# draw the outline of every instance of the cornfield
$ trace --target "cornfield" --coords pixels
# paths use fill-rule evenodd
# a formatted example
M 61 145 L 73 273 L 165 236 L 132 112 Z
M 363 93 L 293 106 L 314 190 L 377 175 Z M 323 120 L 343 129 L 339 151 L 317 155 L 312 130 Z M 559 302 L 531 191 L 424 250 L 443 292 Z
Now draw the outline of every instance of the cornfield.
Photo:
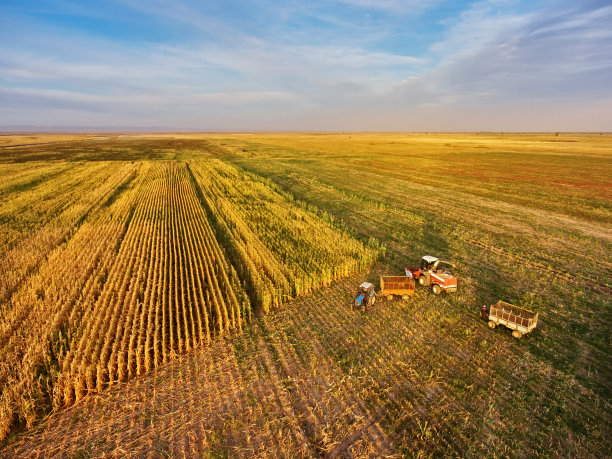
M 4 298 L 0 323 L 0 439 L 18 425 L 30 426 L 47 411 L 70 405 L 93 392 L 144 373 L 182 353 L 211 342 L 212 337 L 242 330 L 255 311 L 267 312 L 293 298 L 365 268 L 378 257 L 381 248 L 374 243 L 367 246 L 320 218 L 310 209 L 262 181 L 218 160 L 171 161 L 122 163 L 119 168 L 110 163 L 47 166 L 38 172 L 6 166 L 13 174 L 9 184 L 2 184 L 8 198 L 0 211 L 4 215 L 18 214 L 19 221 L 4 220 L 2 248 L 7 254 L 0 268 L 5 275 L 0 292 Z M 59 195 L 42 184 L 25 193 L 19 193 L 20 182 L 32 184 L 31 173 L 47 174 L 62 187 L 70 192 Z
M 345 233 L 336 231 L 331 225 L 324 224 L 303 205 L 288 202 L 287 198 L 256 177 L 239 171 L 234 167 L 215 158 L 204 161 L 192 161 L 189 165 L 202 191 L 204 201 L 218 232 L 242 278 L 246 279 L 247 288 L 253 303 L 267 312 L 288 300 L 310 291 L 316 286 L 329 285 L 332 281 L 359 271 L 373 262 L 378 255 L 379 246 L 364 248 L 362 244 Z

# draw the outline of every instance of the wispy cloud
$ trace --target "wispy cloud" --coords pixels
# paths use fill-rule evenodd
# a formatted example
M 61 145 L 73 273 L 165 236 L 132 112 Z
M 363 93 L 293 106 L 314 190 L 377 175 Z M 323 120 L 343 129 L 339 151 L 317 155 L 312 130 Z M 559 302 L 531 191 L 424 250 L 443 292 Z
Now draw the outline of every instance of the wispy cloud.
M 491 14 L 491 3 L 479 3 L 472 9 L 465 12 L 460 21 L 449 32 L 445 39 L 432 45 L 432 52 L 439 55 L 439 63 L 424 74 L 406 80 L 393 91 L 394 97 L 401 95 L 409 100 L 425 104 L 437 104 L 467 102 L 474 104 L 514 104 L 520 101 L 533 103 L 539 100 L 557 102 L 564 100 L 587 99 L 610 97 L 612 84 L 608 77 L 612 74 L 612 30 L 608 25 L 612 23 L 612 8 L 580 9 L 567 4 L 551 14 L 549 10 L 519 14 Z
M 335 0 L 341 3 L 365 9 L 370 9 L 389 10 L 393 12 L 409 12 L 414 13 L 427 8 L 432 8 L 437 2 L 433 0 Z
M 55 123 L 60 120 L 69 124 L 121 122 L 133 126 L 142 123 L 174 127 L 205 128 L 206 122 L 230 129 L 484 129 L 500 120 L 522 130 L 529 119 L 535 131 L 550 128 L 561 119 L 578 129 L 602 129 L 606 101 L 612 99 L 612 30 L 612 5 L 599 1 L 542 0 L 536 8 L 524 8 L 503 0 L 478 1 L 462 8 L 457 20 L 450 20 L 444 9 L 437 13 L 425 1 L 315 0 L 306 8 L 302 2 L 289 2 L 283 9 L 271 0 L 235 0 L 229 10 L 225 1 L 201 3 L 189 0 L 130 0 L 105 3 L 105 9 L 66 0 L 49 0 L 58 15 L 67 14 L 65 22 L 39 21 L 46 11 L 7 11 L 0 37 L 0 124 Z M 435 27 L 437 39 L 417 52 L 404 33 L 408 29 L 420 27 L 418 15 Z M 131 24 L 150 24 L 138 37 L 126 36 L 131 30 L 113 31 Z M 83 26 L 78 17 L 93 21 L 90 29 Z

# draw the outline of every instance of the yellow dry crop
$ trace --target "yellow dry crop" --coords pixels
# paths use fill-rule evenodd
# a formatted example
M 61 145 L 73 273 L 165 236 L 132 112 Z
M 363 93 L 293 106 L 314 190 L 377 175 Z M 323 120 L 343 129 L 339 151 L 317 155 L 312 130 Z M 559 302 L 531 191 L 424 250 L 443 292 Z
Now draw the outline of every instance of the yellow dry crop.
M 290 299 L 368 266 L 378 255 L 377 247 L 367 247 L 262 181 L 220 161 L 167 161 L 123 162 L 118 165 L 103 161 L 44 170 L 58 175 L 43 186 L 34 186 L 0 208 L 0 215 L 19 214 L 21 228 L 27 237 L 11 250 L 26 260 L 24 240 L 46 241 L 41 250 L 33 254 L 17 278 L 2 285 L 8 296 L 0 323 L 0 430 L 2 437 L 16 425 L 33 423 L 46 409 L 70 405 L 90 393 L 150 370 L 177 355 L 211 341 L 212 337 L 242 329 L 251 316 L 253 308 L 266 312 Z M 62 229 L 52 239 L 41 236 L 56 226 Z M 39 229 L 30 234 L 23 228 L 29 220 Z M 36 224 L 35 214 L 47 216 Z M 27 267 L 41 263 L 34 273 Z M 61 236 L 67 241 L 58 245 Z

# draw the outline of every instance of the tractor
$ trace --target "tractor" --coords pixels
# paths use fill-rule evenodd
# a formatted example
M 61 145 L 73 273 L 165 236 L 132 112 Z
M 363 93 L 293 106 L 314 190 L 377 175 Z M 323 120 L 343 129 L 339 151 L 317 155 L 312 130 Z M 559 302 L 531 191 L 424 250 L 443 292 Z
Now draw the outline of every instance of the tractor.
M 449 269 L 454 266 L 451 263 L 439 260 L 437 257 L 427 255 L 422 257 L 419 267 L 411 268 L 405 268 L 406 275 L 413 278 L 422 286 L 431 286 L 432 292 L 437 295 L 443 291 L 448 293 L 457 291 L 457 279 Z
M 367 307 L 375 304 L 376 299 L 374 285 L 368 282 L 364 282 L 359 285 L 356 298 L 352 301 L 352 308 L 361 308 L 364 312 Z

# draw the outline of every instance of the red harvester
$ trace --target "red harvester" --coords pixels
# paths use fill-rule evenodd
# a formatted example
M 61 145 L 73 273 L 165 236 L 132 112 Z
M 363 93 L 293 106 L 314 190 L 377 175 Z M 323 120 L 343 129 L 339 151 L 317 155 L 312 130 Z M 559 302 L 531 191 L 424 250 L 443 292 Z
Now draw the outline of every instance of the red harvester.
M 405 268 L 406 276 L 416 279 L 420 286 L 431 286 L 433 293 L 437 295 L 444 291 L 448 293 L 457 291 L 457 279 L 450 270 L 453 265 L 448 262 L 442 261 L 435 257 L 427 255 L 422 257 L 419 267 L 411 268 Z

